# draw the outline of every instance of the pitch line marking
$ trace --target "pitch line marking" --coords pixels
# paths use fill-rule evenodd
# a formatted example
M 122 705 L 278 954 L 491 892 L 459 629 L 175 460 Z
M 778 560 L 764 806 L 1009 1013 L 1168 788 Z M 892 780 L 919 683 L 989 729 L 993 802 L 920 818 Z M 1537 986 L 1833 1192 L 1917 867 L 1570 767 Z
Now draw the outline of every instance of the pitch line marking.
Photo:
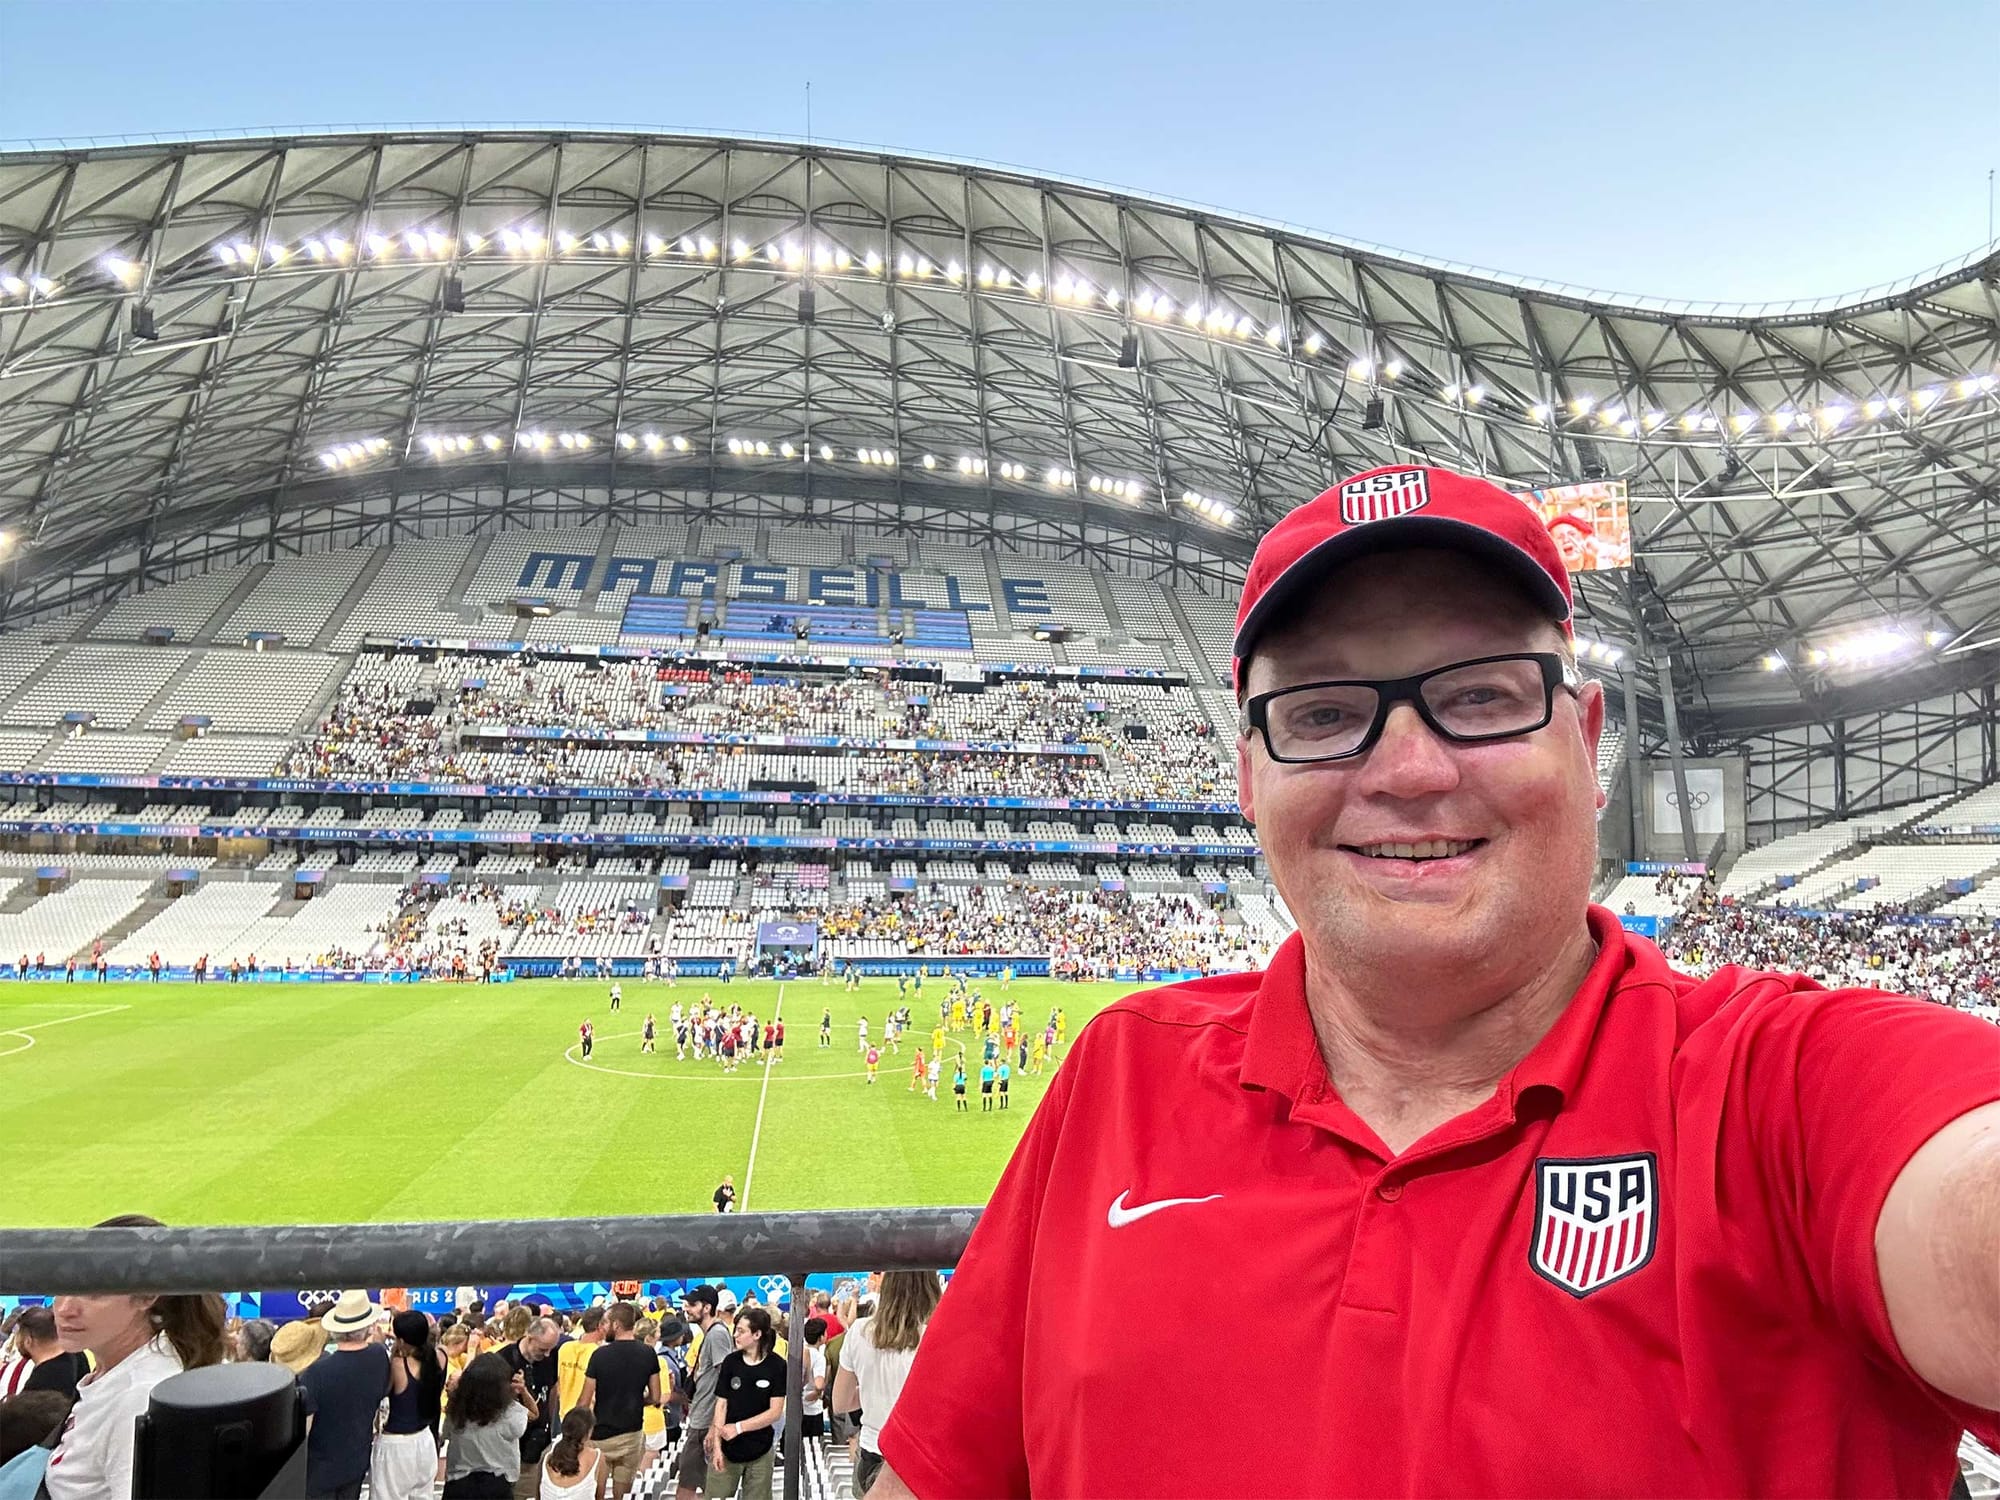
M 132 1006 L 125 1004 L 100 1007 L 81 1013 L 44 1021 L 36 1021 L 20 1028 L 0 1028 L 0 1037 L 10 1036 L 20 1038 L 23 1044 L 0 1051 L 0 1059 L 19 1054 L 31 1049 L 36 1043 L 36 1032 L 43 1029 L 129 1010 Z
M 771 1071 L 767 1057 L 748 1160 L 746 1165 L 745 1180 L 737 1211 L 747 1210 L 754 1173 L 754 1167 L 771 1077 Z M 774 1024 L 781 1019 L 785 985 L 782 981 L 778 989 L 772 1020 Z

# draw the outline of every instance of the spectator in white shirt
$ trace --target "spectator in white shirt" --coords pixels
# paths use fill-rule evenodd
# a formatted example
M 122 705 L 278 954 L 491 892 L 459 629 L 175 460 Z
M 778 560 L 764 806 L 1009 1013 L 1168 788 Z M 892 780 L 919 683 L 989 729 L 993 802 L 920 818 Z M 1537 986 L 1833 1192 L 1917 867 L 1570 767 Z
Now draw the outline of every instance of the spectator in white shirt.
M 212 1294 L 170 1295 L 106 1294 L 60 1296 L 54 1304 L 58 1335 L 66 1351 L 88 1350 L 95 1362 L 94 1373 L 81 1383 L 79 1398 L 43 1479 L 50 1500 L 121 1500 L 132 1493 L 136 1418 L 146 1410 L 153 1387 L 182 1370 L 221 1363 L 225 1352 L 223 1299 Z M 97 1227 L 158 1227 L 158 1220 L 126 1214 Z
M 928 1271 L 893 1271 L 882 1274 L 877 1313 L 859 1320 L 846 1333 L 833 1394 L 833 1410 L 849 1413 L 859 1407 L 863 1417 L 853 1469 L 853 1496 L 861 1500 L 883 1466 L 878 1439 L 903 1389 L 926 1326 L 941 1299 L 942 1287 L 938 1274 Z

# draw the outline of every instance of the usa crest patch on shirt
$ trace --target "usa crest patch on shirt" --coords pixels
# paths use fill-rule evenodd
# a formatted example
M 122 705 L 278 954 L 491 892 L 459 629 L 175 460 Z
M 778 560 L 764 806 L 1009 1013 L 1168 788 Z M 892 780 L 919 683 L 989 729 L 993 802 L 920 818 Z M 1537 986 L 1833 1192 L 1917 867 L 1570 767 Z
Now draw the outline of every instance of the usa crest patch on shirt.
M 1577 1298 L 1584 1297 L 1643 1268 L 1652 1258 L 1657 1240 L 1659 1205 L 1657 1158 L 1650 1152 L 1619 1156 L 1576 1159 L 1539 1158 L 1536 1163 L 1536 1209 L 1530 1255 L 1533 1271 Z

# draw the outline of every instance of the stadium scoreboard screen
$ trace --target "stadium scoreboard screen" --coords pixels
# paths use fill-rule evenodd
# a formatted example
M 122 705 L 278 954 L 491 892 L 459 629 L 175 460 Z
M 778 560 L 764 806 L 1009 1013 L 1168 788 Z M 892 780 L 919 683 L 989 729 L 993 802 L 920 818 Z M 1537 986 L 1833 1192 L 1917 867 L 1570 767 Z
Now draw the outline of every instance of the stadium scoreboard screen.
M 1632 562 L 1632 540 L 1627 488 L 1624 481 L 1602 481 L 1527 491 L 1519 496 L 1538 514 L 1554 540 L 1571 574 L 1629 568 Z

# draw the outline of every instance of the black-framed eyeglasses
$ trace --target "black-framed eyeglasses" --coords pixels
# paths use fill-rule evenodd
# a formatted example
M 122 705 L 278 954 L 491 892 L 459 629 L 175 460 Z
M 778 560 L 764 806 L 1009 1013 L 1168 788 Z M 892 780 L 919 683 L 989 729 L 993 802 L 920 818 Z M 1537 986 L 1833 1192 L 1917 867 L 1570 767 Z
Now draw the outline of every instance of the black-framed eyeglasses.
M 1400 679 L 1332 681 L 1295 685 L 1251 697 L 1244 705 L 1244 733 L 1259 731 L 1272 761 L 1295 764 L 1339 760 L 1362 755 L 1376 744 L 1396 703 L 1408 701 L 1431 730 L 1449 742 L 1467 744 L 1510 738 L 1540 730 L 1552 722 L 1554 694 L 1559 688 L 1575 693 L 1580 686 L 1564 657 L 1554 652 L 1499 655 L 1450 664 Z

